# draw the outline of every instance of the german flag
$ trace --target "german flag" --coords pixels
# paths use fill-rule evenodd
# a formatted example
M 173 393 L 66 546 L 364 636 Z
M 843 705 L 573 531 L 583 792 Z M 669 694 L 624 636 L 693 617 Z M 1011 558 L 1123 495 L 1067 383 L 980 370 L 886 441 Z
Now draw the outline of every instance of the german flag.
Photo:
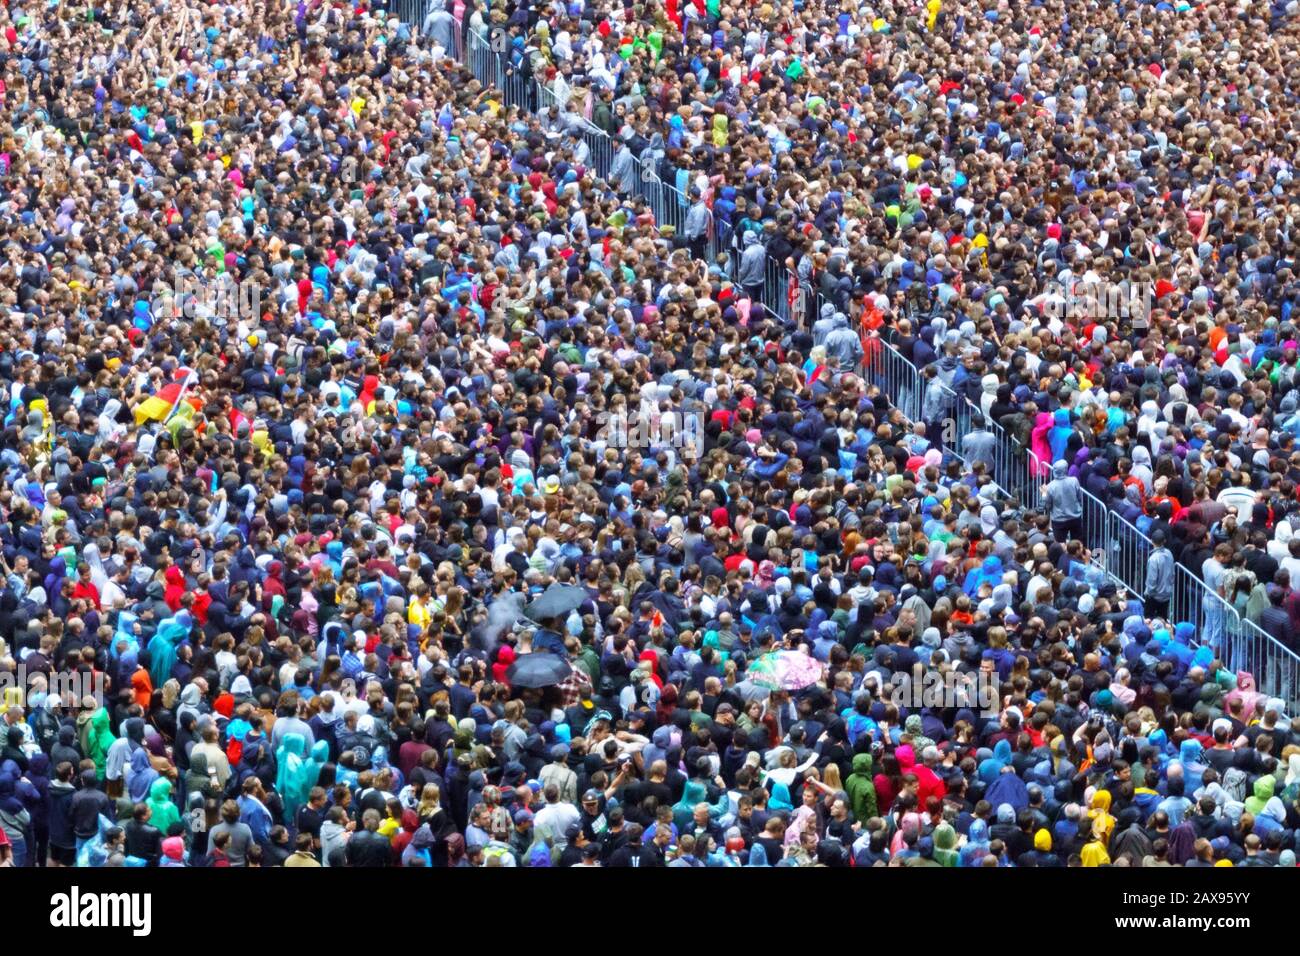
M 141 426 L 150 421 L 165 422 L 172 414 L 196 376 L 193 370 L 185 366 L 176 370 L 171 381 L 165 385 L 155 394 L 145 399 L 134 407 L 134 415 L 137 426 Z

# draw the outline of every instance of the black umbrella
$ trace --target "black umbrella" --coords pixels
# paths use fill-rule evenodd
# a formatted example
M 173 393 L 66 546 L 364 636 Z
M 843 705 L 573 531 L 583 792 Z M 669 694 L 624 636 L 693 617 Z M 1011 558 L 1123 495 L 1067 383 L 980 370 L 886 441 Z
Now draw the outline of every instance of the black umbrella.
M 544 593 L 526 608 L 525 615 L 535 621 L 541 621 L 549 618 L 565 616 L 589 599 L 587 592 L 583 587 L 554 583 L 547 588 Z
M 555 654 L 544 652 L 536 652 L 520 656 L 508 669 L 506 673 L 507 680 L 512 687 L 541 688 L 557 685 L 571 675 L 572 669 L 567 661 Z

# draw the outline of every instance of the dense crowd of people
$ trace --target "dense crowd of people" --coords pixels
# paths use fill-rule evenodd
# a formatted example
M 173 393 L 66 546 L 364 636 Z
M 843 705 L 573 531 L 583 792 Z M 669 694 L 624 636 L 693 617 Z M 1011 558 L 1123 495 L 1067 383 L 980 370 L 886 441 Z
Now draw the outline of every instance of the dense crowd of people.
M 107 0 L 100 6 L 0 7 L 0 87 L 11 123 L 0 136 L 0 378 L 9 387 L 0 459 L 0 710 L 0 866 L 181 867 L 1294 866 L 1300 814 L 1300 721 L 1233 664 L 1229 627 L 1246 617 L 1286 646 L 1300 634 L 1297 341 L 1293 260 L 1295 8 L 1241 3 L 784 2 L 432 3 L 414 25 L 369 4 Z M 1141 594 L 1116 586 L 1079 538 L 1084 490 L 1116 509 L 1155 541 Z M 887 343 L 921 371 L 925 399 L 914 421 L 861 365 Z M 989 422 L 1016 436 L 1046 488 L 1032 499 L 993 481 Z M 1077 283 L 1150 285 L 1152 309 L 1131 314 L 1059 306 Z M 1195 623 L 1170 616 L 1177 564 L 1224 596 Z M 685 206 L 680 230 L 662 221 L 637 185 L 647 175 L 675 185 Z M 468 62 L 483 37 L 524 103 L 480 82 Z M 786 309 L 763 305 L 769 262 L 797 277 Z M 950 434 L 953 392 L 981 408 L 970 434 Z M 613 143 L 608 176 L 593 170 L 592 127 Z

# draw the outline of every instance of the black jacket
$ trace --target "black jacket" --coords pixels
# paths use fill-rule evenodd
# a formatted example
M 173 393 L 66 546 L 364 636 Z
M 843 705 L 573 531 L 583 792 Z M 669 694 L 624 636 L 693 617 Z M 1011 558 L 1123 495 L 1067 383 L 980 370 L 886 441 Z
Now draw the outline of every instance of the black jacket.
M 62 848 L 76 847 L 76 836 L 73 828 L 72 801 L 77 791 L 73 785 L 59 780 L 52 780 L 49 789 L 50 804 L 49 819 L 49 838 L 51 846 Z
M 124 826 L 127 855 L 147 860 L 150 865 L 155 865 L 160 858 L 162 837 L 161 831 L 150 823 L 137 821 L 133 819 Z
M 643 868 L 664 867 L 665 863 L 661 851 L 652 843 L 643 843 L 636 845 L 626 844 L 614 852 L 610 857 L 606 865 L 610 867 L 630 867 Z
M 348 842 L 346 852 L 346 860 L 349 867 L 387 867 L 391 861 L 391 845 L 388 839 L 372 831 L 362 830 L 355 833 Z
M 98 832 L 98 817 L 103 814 L 111 819 L 116 819 L 116 810 L 112 800 L 102 791 L 88 787 L 77 791 L 71 798 L 70 807 L 73 830 L 76 837 L 84 840 L 94 837 Z

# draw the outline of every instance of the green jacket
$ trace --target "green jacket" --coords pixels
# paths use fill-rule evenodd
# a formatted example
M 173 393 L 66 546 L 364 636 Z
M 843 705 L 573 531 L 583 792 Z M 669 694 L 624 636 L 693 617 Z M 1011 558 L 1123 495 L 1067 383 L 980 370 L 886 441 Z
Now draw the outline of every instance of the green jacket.
M 89 716 L 79 715 L 77 723 L 80 743 L 83 754 L 94 761 L 97 775 L 101 781 L 105 778 L 106 762 L 108 751 L 116 739 L 111 730 L 109 712 L 101 706 Z
M 574 662 L 584 670 L 593 683 L 597 680 L 600 674 L 600 670 L 599 657 L 589 645 L 585 645 Z
M 147 803 L 152 811 L 152 816 L 149 822 L 163 834 L 167 834 L 169 826 L 174 823 L 180 822 L 180 814 L 171 798 L 172 786 L 168 779 L 159 777 L 151 786 Z
M 934 853 L 934 859 L 944 867 L 956 867 L 960 865 L 959 856 L 956 850 L 956 832 L 950 824 L 944 822 L 933 831 Z
M 856 820 L 863 823 L 870 818 L 878 815 L 878 807 L 872 772 L 873 762 L 871 755 L 866 753 L 859 753 L 853 757 L 852 772 L 845 781 L 845 791 L 849 797 L 851 810 Z

